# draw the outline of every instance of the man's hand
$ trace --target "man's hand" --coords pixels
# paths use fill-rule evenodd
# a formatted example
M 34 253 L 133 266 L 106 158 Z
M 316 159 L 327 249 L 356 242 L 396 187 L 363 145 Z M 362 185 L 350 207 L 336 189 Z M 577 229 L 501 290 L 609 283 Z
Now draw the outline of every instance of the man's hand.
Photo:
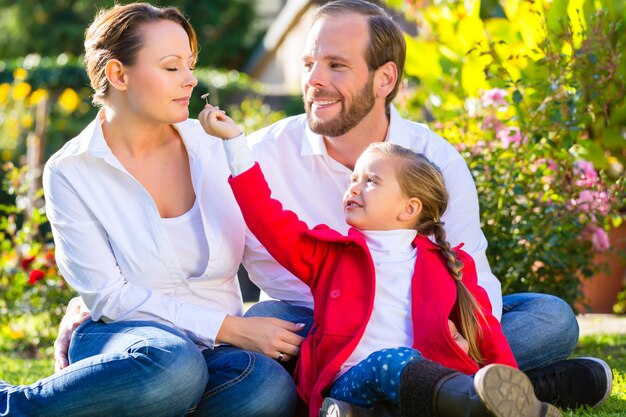
M 75 297 L 70 300 L 67 307 L 66 312 L 59 326 L 59 331 L 54 344 L 55 372 L 57 372 L 69 365 L 68 356 L 69 345 L 73 332 L 78 326 L 91 317 L 90 313 L 80 297 Z
M 295 333 L 301 330 L 304 325 L 275 318 L 259 317 L 245 317 L 226 316 L 216 338 L 218 343 L 227 343 L 246 350 L 259 352 L 282 362 L 296 358 L 300 353 L 300 346 L 304 338 Z

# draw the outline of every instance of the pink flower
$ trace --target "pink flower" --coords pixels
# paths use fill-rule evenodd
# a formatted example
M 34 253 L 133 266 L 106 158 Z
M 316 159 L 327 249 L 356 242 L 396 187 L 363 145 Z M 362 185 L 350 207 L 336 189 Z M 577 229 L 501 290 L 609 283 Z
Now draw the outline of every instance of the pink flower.
M 505 107 L 508 105 L 504 97 L 508 96 L 508 92 L 505 90 L 497 88 L 493 88 L 482 93 L 481 100 L 483 107 L 492 107 L 496 108 L 501 107 Z
M 522 142 L 522 138 L 519 127 L 514 126 L 512 127 L 506 127 L 501 130 L 497 132 L 496 137 L 501 141 L 504 148 L 508 148 L 512 144 L 518 145 Z
M 581 191 L 576 199 L 571 201 L 572 205 L 580 211 L 578 212 L 607 215 L 610 210 L 609 203 L 609 198 L 606 192 L 602 191 L 588 190 Z
M 610 248 L 610 241 L 608 235 L 605 230 L 599 227 L 594 226 L 590 226 L 591 239 L 594 249 L 599 252 L 605 251 Z
M 496 117 L 494 115 L 488 114 L 483 118 L 482 127 L 481 125 L 482 130 L 488 130 L 492 129 L 496 131 L 497 132 L 503 129 L 504 128 L 504 124 Z
M 574 173 L 580 177 L 576 180 L 576 184 L 581 187 L 586 187 L 593 186 L 598 180 L 598 175 L 592 163 L 588 161 L 582 160 L 577 160 L 574 165 Z

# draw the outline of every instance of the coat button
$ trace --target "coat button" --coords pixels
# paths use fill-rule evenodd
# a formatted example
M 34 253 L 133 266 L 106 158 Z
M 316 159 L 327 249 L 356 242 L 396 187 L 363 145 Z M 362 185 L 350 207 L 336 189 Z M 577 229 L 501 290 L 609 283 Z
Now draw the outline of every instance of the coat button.
M 341 295 L 341 290 L 337 289 L 332 289 L 329 294 L 329 297 L 332 299 L 338 299 Z

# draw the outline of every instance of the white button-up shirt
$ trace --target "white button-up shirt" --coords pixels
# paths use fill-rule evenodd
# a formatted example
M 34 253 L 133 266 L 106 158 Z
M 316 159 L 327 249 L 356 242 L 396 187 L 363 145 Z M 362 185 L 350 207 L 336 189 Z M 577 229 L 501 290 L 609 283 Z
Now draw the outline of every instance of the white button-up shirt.
M 280 201 L 286 209 L 293 211 L 311 227 L 323 223 L 345 234 L 349 226 L 345 222 L 342 198 L 348 185 L 351 170 L 329 157 L 322 136 L 309 131 L 305 114 L 282 120 L 249 136 L 248 140 L 255 157 L 259 162 L 271 188 L 273 197 Z M 448 208 L 443 217 L 448 240 L 453 246 L 463 242 L 463 249 L 472 256 L 476 264 L 479 284 L 484 287 L 490 298 L 495 316 L 500 319 L 502 312 L 501 284 L 491 272 L 486 256 L 487 241 L 480 228 L 478 199 L 474 181 L 463 158 L 448 142 L 435 134 L 424 125 L 401 118 L 396 109 L 392 105 L 386 141 L 402 145 L 423 154 L 438 166 L 442 171 L 450 197 Z M 269 297 L 301 305 L 312 307 L 312 297 L 307 287 L 295 277 L 275 262 L 249 231 L 246 237 L 246 250 L 244 256 L 244 264 L 251 278 Z
M 170 325 L 182 331 L 198 344 L 211 347 L 226 315 L 242 315 L 242 301 L 236 274 L 243 254 L 245 239 L 245 226 L 227 181 L 229 173 L 220 139 L 208 136 L 196 120 L 189 120 L 175 125 L 185 145 L 189 158 L 193 187 L 199 206 L 209 251 L 208 262 L 201 276 L 193 278 L 185 276 L 153 199 L 147 191 L 122 165 L 112 153 L 104 138 L 99 115 L 80 135 L 70 141 L 47 162 L 44 172 L 44 186 L 46 201 L 46 212 L 51 224 L 56 246 L 56 259 L 63 277 L 80 294 L 95 320 L 113 321 L 150 320 Z

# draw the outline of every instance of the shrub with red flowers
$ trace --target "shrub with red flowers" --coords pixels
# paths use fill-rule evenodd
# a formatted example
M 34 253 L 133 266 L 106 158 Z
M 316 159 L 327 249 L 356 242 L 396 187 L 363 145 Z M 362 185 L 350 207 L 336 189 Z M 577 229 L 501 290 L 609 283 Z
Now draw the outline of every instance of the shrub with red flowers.
M 0 331 L 12 346 L 3 346 L 4 349 L 34 352 L 41 346 L 50 345 L 55 336 L 58 320 L 62 315 L 67 302 L 75 293 L 60 276 L 54 258 L 54 250 L 46 217 L 43 211 L 43 195 L 41 190 L 32 191 L 32 174 L 27 167 L 17 167 L 9 162 L 4 165 L 3 189 L 15 203 L 0 205 Z M 38 318 L 37 323 L 24 319 L 37 314 Z

